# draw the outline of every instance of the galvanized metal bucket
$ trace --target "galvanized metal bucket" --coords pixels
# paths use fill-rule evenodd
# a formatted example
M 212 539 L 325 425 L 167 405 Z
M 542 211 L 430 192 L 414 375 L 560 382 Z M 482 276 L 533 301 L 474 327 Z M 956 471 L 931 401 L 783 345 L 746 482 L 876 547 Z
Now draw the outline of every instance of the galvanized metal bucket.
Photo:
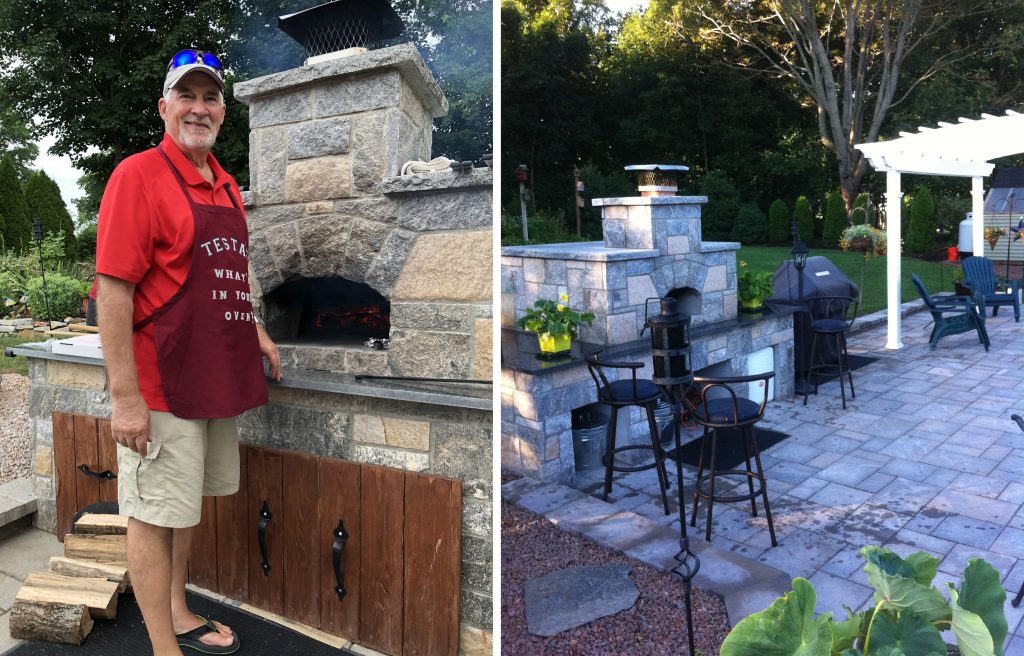
M 575 465 L 576 471 L 585 471 L 603 468 L 602 458 L 605 454 L 607 443 L 607 433 L 611 410 L 607 405 L 600 403 L 594 403 L 572 410 L 572 431 Z

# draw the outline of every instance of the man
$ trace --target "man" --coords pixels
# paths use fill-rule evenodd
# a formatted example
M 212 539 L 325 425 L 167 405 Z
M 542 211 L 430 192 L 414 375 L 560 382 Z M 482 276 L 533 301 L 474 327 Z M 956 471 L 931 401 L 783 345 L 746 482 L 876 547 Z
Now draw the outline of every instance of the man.
M 206 653 L 233 653 L 241 642 L 230 628 L 194 614 L 186 606 L 185 584 L 192 527 L 199 522 L 202 496 L 229 495 L 238 490 L 239 458 L 235 416 L 267 401 L 262 356 L 268 359 L 272 378 L 281 380 L 280 360 L 275 345 L 254 318 L 249 297 L 246 225 L 237 185 L 210 153 L 225 115 L 221 63 L 212 54 L 186 49 L 171 59 L 158 108 L 166 129 L 161 145 L 123 160 L 111 175 L 101 203 L 97 247 L 99 321 L 112 402 L 112 434 L 118 445 L 118 490 L 120 513 L 128 516 L 128 566 L 155 656 L 181 656 L 183 646 Z

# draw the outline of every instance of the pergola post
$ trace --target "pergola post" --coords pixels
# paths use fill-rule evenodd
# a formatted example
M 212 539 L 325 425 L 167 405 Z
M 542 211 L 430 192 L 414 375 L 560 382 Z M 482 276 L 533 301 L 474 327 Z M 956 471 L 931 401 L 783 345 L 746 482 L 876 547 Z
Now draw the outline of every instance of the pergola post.
M 887 189 L 886 193 L 887 273 L 887 341 L 885 347 L 889 349 L 902 349 L 901 304 L 901 207 L 903 194 L 901 190 L 901 175 L 899 170 L 889 169 L 886 176 Z
M 972 199 L 972 251 L 974 256 L 980 257 L 984 256 L 984 195 L 983 180 L 982 176 L 973 176 L 971 193 Z

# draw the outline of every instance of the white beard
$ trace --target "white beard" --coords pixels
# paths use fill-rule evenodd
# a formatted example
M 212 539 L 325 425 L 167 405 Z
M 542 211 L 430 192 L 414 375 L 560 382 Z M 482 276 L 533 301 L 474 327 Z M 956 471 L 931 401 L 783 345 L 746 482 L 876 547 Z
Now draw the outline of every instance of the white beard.
M 179 135 L 182 142 L 187 148 L 198 150 L 210 150 L 215 143 L 218 133 L 216 129 L 211 127 L 204 133 L 195 133 L 187 125 L 183 125 Z

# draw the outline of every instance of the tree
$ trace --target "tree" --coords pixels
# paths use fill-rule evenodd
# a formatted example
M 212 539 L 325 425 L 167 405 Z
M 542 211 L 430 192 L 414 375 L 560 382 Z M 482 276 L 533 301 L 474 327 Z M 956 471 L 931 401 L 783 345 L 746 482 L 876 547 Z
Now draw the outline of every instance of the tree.
M 790 238 L 790 214 L 786 203 L 781 199 L 776 199 L 769 208 L 768 218 L 769 230 L 769 243 L 780 244 L 788 242 Z
M 4 250 L 19 253 L 25 252 L 31 237 L 31 222 L 28 218 L 26 205 L 21 184 L 18 178 L 12 157 L 6 154 L 0 161 L 0 229 L 2 233 Z
M 746 245 L 760 244 L 764 242 L 767 227 L 764 213 L 752 202 L 748 202 L 739 207 L 729 237 L 734 241 L 738 241 Z
M 24 187 L 24 193 L 29 222 L 39 219 L 44 235 L 63 234 L 64 248 L 64 257 L 72 262 L 77 256 L 77 242 L 75 237 L 74 224 L 61 195 L 58 185 L 42 171 L 32 173 Z
M 16 170 L 21 180 L 27 180 L 30 170 L 30 166 L 38 156 L 38 149 L 30 130 L 30 121 L 16 112 L 4 87 L 0 83 L 0 157 L 5 154 L 10 155 Z
M 838 192 L 830 192 L 826 197 L 826 205 L 822 237 L 824 244 L 829 247 L 836 246 L 843 231 L 847 226 L 847 213 L 842 195 Z
M 793 217 L 797 224 L 798 234 L 801 240 L 807 243 L 813 240 L 814 234 L 814 230 L 813 215 L 808 200 L 805 196 L 801 196 L 796 199 Z
M 920 186 L 914 194 L 911 205 L 909 227 L 907 231 L 906 244 L 907 250 L 911 253 L 919 255 L 925 254 L 934 249 L 936 229 L 935 220 L 935 204 L 931 193 L 927 187 Z
M 747 54 L 737 64 L 773 76 L 782 76 L 792 81 L 815 104 L 821 142 L 835 154 L 840 184 L 847 211 L 851 210 L 868 165 L 854 144 L 877 141 L 889 112 L 922 82 L 932 77 L 950 62 L 973 52 L 976 46 L 943 42 L 944 52 L 935 54 L 927 67 L 915 71 L 913 79 L 904 77 L 904 63 L 920 49 L 927 47 L 931 39 L 959 18 L 985 10 L 995 15 L 1001 6 L 969 0 L 938 0 L 929 4 L 922 0 L 772 0 L 735 3 L 722 0 L 705 0 L 696 9 L 709 25 L 709 34 L 742 46 Z
M 720 171 L 711 171 L 701 181 L 701 193 L 707 196 L 709 200 L 707 205 L 703 208 L 701 220 L 702 228 L 702 238 L 711 241 L 725 241 L 731 239 L 732 227 L 736 220 L 740 210 L 741 202 L 740 194 L 725 174 Z

